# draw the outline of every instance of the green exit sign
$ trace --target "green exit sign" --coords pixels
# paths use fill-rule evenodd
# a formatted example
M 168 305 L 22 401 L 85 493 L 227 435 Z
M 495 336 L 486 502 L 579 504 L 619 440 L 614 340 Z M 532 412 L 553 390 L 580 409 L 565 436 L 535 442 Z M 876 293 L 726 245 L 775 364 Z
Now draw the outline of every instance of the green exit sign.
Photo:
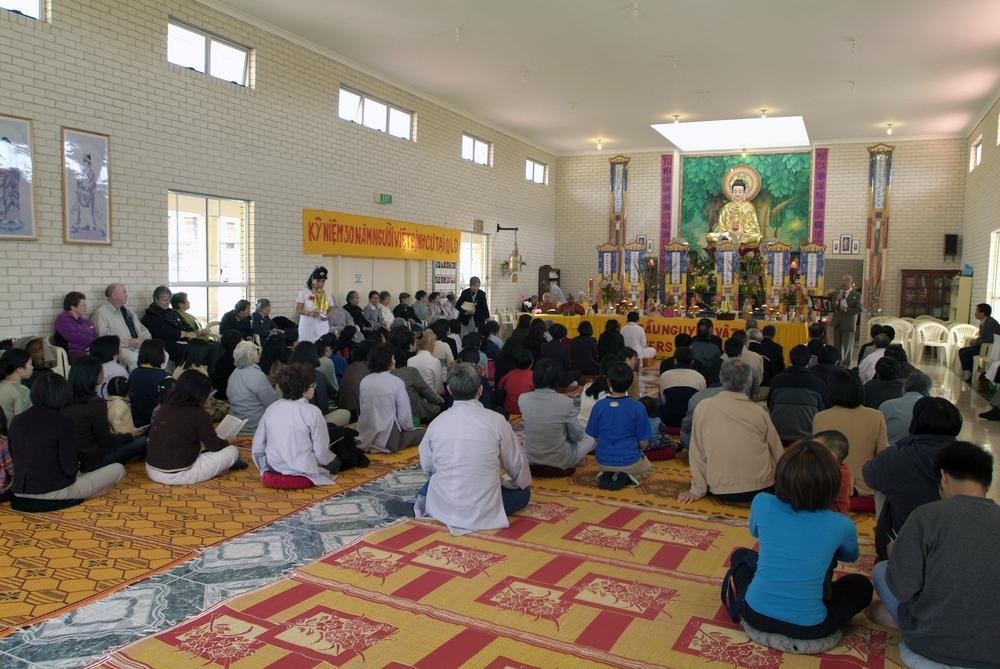
M 379 193 L 377 196 L 377 203 L 385 205 L 392 204 L 392 195 L 388 193 Z

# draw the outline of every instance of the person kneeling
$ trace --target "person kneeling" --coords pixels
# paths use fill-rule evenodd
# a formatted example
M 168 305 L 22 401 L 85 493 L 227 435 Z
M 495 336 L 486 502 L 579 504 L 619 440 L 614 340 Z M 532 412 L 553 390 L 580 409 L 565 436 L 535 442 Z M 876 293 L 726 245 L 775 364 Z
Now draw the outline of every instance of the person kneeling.
M 315 369 L 302 362 L 283 367 L 278 373 L 278 381 L 283 397 L 269 405 L 261 418 L 253 438 L 252 459 L 261 473 L 262 482 L 267 488 L 294 489 L 333 484 L 341 463 L 330 449 L 329 431 L 322 411 L 310 402 L 315 391 Z
M 101 496 L 124 477 L 125 469 L 120 463 L 111 463 L 87 473 L 78 473 L 79 454 L 73 419 L 60 412 L 71 403 L 73 398 L 70 386 L 62 376 L 53 373 L 38 376 L 30 391 L 31 407 L 19 414 L 10 424 L 8 439 L 13 465 L 13 480 L 14 508 L 29 511 L 61 508 L 84 499 Z M 18 503 L 24 499 L 41 501 L 36 502 Z
M 510 425 L 500 414 L 485 408 L 478 400 L 482 391 L 480 374 L 476 366 L 470 363 L 458 363 L 449 371 L 447 386 L 454 400 L 453 406 L 439 415 L 429 426 L 419 447 L 421 469 L 430 479 L 418 494 L 414 510 L 416 516 L 433 518 L 447 525 L 452 534 L 459 535 L 475 531 L 509 527 L 507 516 L 525 507 L 530 499 L 531 475 L 527 458 Z M 510 479 L 502 477 L 504 471 Z
M 585 432 L 596 440 L 595 454 L 599 469 L 598 484 L 602 489 L 619 490 L 627 485 L 637 486 L 640 479 L 648 475 L 652 469 L 652 464 L 643 453 L 652 434 L 646 410 L 640 402 L 627 396 L 633 381 L 633 372 L 628 363 L 621 362 L 613 364 L 607 373 L 610 395 L 598 401 L 591 412 Z
M 1000 507 L 986 495 L 992 482 L 993 458 L 986 450 L 967 442 L 954 442 L 939 451 L 934 464 L 940 480 L 941 500 L 921 505 L 910 514 L 895 540 L 889 544 L 889 560 L 878 563 L 873 570 L 873 578 L 880 601 L 868 610 L 873 621 L 902 631 L 900 654 L 906 666 L 925 668 L 964 667 L 997 667 L 997 643 L 1000 638 L 1000 608 L 996 594 L 1000 591 L 1000 573 L 996 568 L 996 556 L 1000 548 Z
M 742 601 L 739 613 L 745 623 L 761 633 L 781 635 L 796 640 L 822 639 L 835 633 L 871 602 L 874 588 L 866 576 L 851 574 L 831 582 L 836 560 L 854 562 L 859 556 L 856 526 L 849 518 L 832 510 L 841 482 L 840 467 L 825 445 L 813 440 L 804 440 L 790 446 L 778 462 L 775 477 L 775 494 L 760 493 L 752 501 L 748 530 L 759 541 L 759 556 L 751 549 L 737 548 L 731 556 L 731 564 L 740 566 L 730 571 L 736 598 Z M 756 572 L 751 565 L 755 556 Z
M 149 431 L 146 471 L 149 478 L 155 482 L 168 485 L 194 484 L 209 480 L 231 469 L 244 469 L 247 465 L 239 457 L 234 438 L 222 439 L 215 432 L 211 419 L 203 407 L 212 390 L 211 380 L 204 374 L 192 368 L 182 373 L 161 403 Z

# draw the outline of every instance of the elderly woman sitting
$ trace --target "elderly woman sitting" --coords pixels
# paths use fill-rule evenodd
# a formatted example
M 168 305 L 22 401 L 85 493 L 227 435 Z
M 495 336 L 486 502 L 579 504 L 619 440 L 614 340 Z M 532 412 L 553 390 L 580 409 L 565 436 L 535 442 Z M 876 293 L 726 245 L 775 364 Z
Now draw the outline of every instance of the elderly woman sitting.
M 360 414 L 358 423 L 359 439 L 358 447 L 367 452 L 394 453 L 402 449 L 419 443 L 424 434 L 424 429 L 414 429 L 410 403 L 404 382 L 390 372 L 394 369 L 395 349 L 389 344 L 381 344 L 372 349 L 368 358 L 368 365 L 371 371 L 359 384 Z
M 186 324 L 175 309 L 171 305 L 172 294 L 168 287 L 160 285 L 154 290 L 152 303 L 148 306 L 141 320 L 153 337 L 162 341 L 171 359 L 180 361 L 184 356 L 187 342 L 197 336 L 195 332 L 188 330 Z
M 76 291 L 71 291 L 64 296 L 63 311 L 55 320 L 54 329 L 65 341 L 68 347 L 68 356 L 70 361 L 74 362 L 87 354 L 90 345 L 96 337 L 95 327 L 87 317 L 87 304 L 86 297 L 83 293 Z
M 274 326 L 270 315 L 272 307 L 270 300 L 266 298 L 258 298 L 256 301 L 256 309 L 251 316 L 251 329 L 253 333 L 258 336 L 260 342 L 264 342 L 273 334 L 278 334 L 282 332 L 281 329 Z
M 206 339 L 210 338 L 210 334 L 190 312 L 190 301 L 186 292 L 177 292 L 172 295 L 170 299 L 170 305 L 177 313 L 184 325 L 185 330 L 195 333 L 197 337 Z
M 244 338 L 252 338 L 251 303 L 245 299 L 241 299 L 236 302 L 233 310 L 224 314 L 221 319 L 219 329 L 220 334 L 230 330 L 237 330 L 242 334 Z
M 258 365 L 260 354 L 260 348 L 251 341 L 243 340 L 235 348 L 233 354 L 235 369 L 229 378 L 226 391 L 231 414 L 247 421 L 240 433 L 245 435 L 254 433 L 266 409 L 278 399 L 276 392 Z
M 329 433 L 323 415 L 319 409 L 309 402 L 315 389 L 315 369 L 307 364 L 293 363 L 282 368 L 278 374 L 278 381 L 283 397 L 269 406 L 260 421 L 252 444 L 252 459 L 260 471 L 263 483 L 267 488 L 294 489 L 332 484 L 335 480 L 333 475 L 339 471 L 340 463 L 329 447 Z

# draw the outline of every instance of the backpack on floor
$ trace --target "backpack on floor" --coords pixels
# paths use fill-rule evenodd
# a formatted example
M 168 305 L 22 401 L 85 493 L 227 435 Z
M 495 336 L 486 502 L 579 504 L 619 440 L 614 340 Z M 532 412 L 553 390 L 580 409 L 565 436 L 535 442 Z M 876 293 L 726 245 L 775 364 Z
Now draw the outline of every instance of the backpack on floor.
M 752 575 L 756 573 L 758 561 L 758 553 L 751 551 L 741 551 L 739 555 L 734 555 L 731 559 L 731 564 L 722 581 L 721 594 L 721 600 L 729 616 L 734 623 L 740 622 L 742 607 L 745 593 L 738 592 L 734 576 L 736 569 L 746 568 L 750 570 Z
M 336 454 L 341 464 L 340 471 L 344 471 L 355 467 L 364 468 L 369 466 L 370 460 L 364 452 L 359 449 L 356 444 L 359 433 L 351 428 L 340 427 L 328 422 L 327 426 L 330 440 L 330 450 Z

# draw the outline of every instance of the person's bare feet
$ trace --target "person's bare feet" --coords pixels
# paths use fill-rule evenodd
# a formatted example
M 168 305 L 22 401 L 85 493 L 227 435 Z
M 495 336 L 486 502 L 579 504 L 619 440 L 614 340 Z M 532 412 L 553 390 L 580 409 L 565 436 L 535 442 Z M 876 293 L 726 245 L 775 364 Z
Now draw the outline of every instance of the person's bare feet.
M 866 614 L 869 619 L 878 624 L 893 629 L 898 629 L 898 626 L 889 611 L 881 601 L 874 601 L 866 610 Z

